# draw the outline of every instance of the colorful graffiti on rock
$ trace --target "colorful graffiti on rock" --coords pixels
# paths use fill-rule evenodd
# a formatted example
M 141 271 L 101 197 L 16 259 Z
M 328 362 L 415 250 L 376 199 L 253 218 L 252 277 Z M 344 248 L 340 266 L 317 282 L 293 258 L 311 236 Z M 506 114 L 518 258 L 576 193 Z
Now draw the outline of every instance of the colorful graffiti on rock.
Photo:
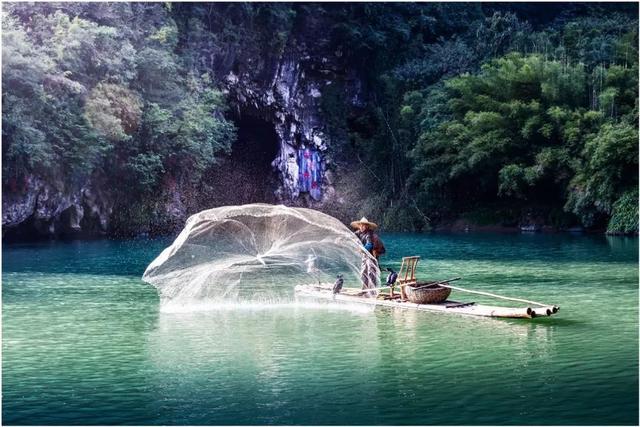
M 302 193 L 309 193 L 314 200 L 321 200 L 321 183 L 322 179 L 321 158 L 320 154 L 316 150 L 308 148 L 302 148 L 298 150 L 299 187 L 299 191 Z

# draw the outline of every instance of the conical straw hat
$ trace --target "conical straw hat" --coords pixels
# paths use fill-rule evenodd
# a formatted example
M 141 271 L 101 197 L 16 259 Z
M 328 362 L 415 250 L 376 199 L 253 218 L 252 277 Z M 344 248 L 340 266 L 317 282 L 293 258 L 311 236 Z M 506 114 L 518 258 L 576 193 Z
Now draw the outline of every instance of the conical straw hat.
M 353 228 L 357 228 L 362 224 L 368 225 L 371 229 L 377 229 L 378 225 L 374 223 L 368 221 L 366 217 L 363 217 L 358 221 L 351 222 L 351 227 Z

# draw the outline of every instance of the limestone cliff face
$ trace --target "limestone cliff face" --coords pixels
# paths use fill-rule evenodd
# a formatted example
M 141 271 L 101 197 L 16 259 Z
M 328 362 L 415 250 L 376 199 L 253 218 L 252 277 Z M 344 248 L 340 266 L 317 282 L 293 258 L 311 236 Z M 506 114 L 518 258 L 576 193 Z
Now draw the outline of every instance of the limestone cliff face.
M 267 155 L 272 171 L 260 170 L 259 174 L 275 173 L 268 177 L 268 195 L 252 195 L 253 201 L 278 202 L 321 209 L 336 199 L 332 179 L 336 141 L 329 136 L 322 109 L 324 93 L 337 87 L 345 103 L 360 105 L 363 94 L 357 73 L 349 68 L 339 47 L 331 47 L 326 34 L 331 20 L 315 13 L 303 13 L 301 8 L 292 25 L 296 29 L 274 38 L 264 25 L 243 32 L 235 41 L 228 41 L 222 36 L 206 48 L 186 41 L 177 48 L 207 57 L 198 72 L 209 72 L 213 85 L 224 93 L 230 110 L 228 119 L 243 123 L 239 117 L 246 116 L 257 118 L 271 130 L 270 140 L 277 138 L 277 150 Z M 158 192 L 143 199 L 132 190 L 122 188 L 117 176 L 112 176 L 107 166 L 93 171 L 84 171 L 85 177 L 58 176 L 53 178 L 45 171 L 27 176 L 19 183 L 3 182 L 3 236 L 26 237 L 92 236 L 115 234 L 163 233 L 181 227 L 187 217 L 200 210 L 224 204 L 247 202 L 228 197 L 229 189 L 249 174 L 252 167 L 234 171 L 230 160 L 225 167 L 207 174 L 207 182 L 195 183 L 182 176 L 163 180 Z M 178 25 L 181 34 L 191 34 L 190 31 L 220 33 L 231 18 L 224 17 L 212 25 L 205 16 L 200 16 L 208 26 L 192 27 L 190 16 L 196 8 L 175 6 L 174 12 L 159 4 L 143 9 L 159 21 L 158 25 Z M 313 198 L 299 183 L 299 153 L 302 148 L 312 149 L 316 164 L 320 165 L 319 191 L 314 187 Z M 234 10 L 242 16 L 233 26 L 251 21 L 253 14 L 243 15 L 245 8 L 230 8 L 230 16 L 234 17 Z M 92 8 L 88 13 L 100 22 L 110 21 Z M 244 189 L 251 193 L 252 184 L 249 180 Z M 119 23 L 120 17 L 117 13 L 110 18 Z
M 331 184 L 331 170 L 332 160 L 329 148 L 333 143 L 327 134 L 321 108 L 322 93 L 332 85 L 339 84 L 351 104 L 358 104 L 361 94 L 359 81 L 354 74 L 344 70 L 339 64 L 339 58 L 334 52 L 314 52 L 304 43 L 292 40 L 274 57 L 263 59 L 260 67 L 253 68 L 240 56 L 226 67 L 218 67 L 211 70 L 218 80 L 216 84 L 225 94 L 234 114 L 248 114 L 272 124 L 278 139 L 278 152 L 271 164 L 277 175 L 277 187 L 274 191 L 275 200 L 283 203 L 321 208 L 335 197 L 335 192 Z M 114 183 L 98 177 L 87 178 L 82 184 L 69 185 L 62 176 L 57 182 L 37 176 L 29 176 L 17 187 L 5 191 L 2 198 L 4 235 L 21 239 L 25 237 L 77 236 L 87 237 L 119 233 L 122 227 L 114 231 L 114 221 L 119 212 L 114 201 Z M 191 186 L 172 183 L 164 185 L 158 197 L 158 210 L 150 220 L 163 223 L 133 226 L 132 234 L 146 233 L 152 230 L 163 232 L 179 227 L 190 214 L 226 201 L 211 202 L 200 197 Z M 321 156 L 322 176 L 320 201 L 300 193 L 298 161 L 298 150 L 303 147 L 315 149 Z
M 89 237 L 104 235 L 108 232 L 109 223 L 113 205 L 107 192 L 101 187 L 90 181 L 81 186 L 73 188 L 67 186 L 61 181 L 48 181 L 32 175 L 27 177 L 20 184 L 20 188 L 13 191 L 4 191 L 2 199 L 2 217 L 3 233 L 17 239 L 45 236 L 54 237 L 59 235 Z
M 321 101 L 324 90 L 335 83 L 340 79 L 341 86 L 346 88 L 351 102 L 357 103 L 360 95 L 359 82 L 355 75 L 347 78 L 336 76 L 337 66 L 330 55 L 311 54 L 304 46 L 292 45 L 277 60 L 274 67 L 267 71 L 268 78 L 259 78 L 250 72 L 236 73 L 228 71 L 223 79 L 224 89 L 232 106 L 237 109 L 240 114 L 245 113 L 256 115 L 273 124 L 279 140 L 279 152 L 271 165 L 277 170 L 279 178 L 279 186 L 275 194 L 280 201 L 295 201 L 301 196 L 299 181 L 298 150 L 303 147 L 315 149 L 321 154 L 323 174 L 322 187 L 322 199 L 311 202 L 321 206 L 323 201 L 332 197 L 333 191 L 328 175 L 331 159 L 327 149 L 333 144 L 326 132 L 324 120 L 321 110 Z

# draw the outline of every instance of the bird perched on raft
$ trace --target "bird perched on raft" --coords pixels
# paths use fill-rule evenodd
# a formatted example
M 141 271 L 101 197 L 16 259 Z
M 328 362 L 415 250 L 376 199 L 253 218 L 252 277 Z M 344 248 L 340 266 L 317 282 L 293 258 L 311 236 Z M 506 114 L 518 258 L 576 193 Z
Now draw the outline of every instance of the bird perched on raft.
M 338 276 L 337 274 L 337 279 L 334 284 L 332 290 L 333 294 L 339 294 L 343 286 L 344 281 L 343 276 L 344 275 L 340 274 Z
M 386 270 L 387 272 L 388 270 L 389 274 L 387 277 L 386 284 L 387 286 L 391 286 L 394 285 L 397 279 L 398 275 L 397 271 L 396 273 L 392 268 L 386 268 Z

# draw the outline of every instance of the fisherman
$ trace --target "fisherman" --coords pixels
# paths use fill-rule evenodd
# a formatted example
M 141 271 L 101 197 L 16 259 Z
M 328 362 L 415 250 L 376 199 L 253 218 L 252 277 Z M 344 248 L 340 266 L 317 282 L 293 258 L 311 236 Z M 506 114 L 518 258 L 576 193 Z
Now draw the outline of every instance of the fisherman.
M 362 220 L 351 222 L 351 227 L 356 229 L 355 233 L 361 241 L 367 251 L 372 254 L 374 258 L 378 261 L 380 256 L 386 252 L 384 245 L 378 235 L 374 231 L 378 228 L 377 224 L 368 221 L 366 217 L 362 217 Z
M 379 273 L 378 258 L 386 252 L 384 245 L 379 237 L 374 231 L 378 228 L 377 224 L 368 221 L 365 216 L 361 220 L 352 222 L 351 227 L 356 229 L 355 233 L 362 243 L 364 247 L 373 257 L 368 257 L 363 254 L 361 268 L 361 272 L 362 289 L 378 288 L 378 279 Z

